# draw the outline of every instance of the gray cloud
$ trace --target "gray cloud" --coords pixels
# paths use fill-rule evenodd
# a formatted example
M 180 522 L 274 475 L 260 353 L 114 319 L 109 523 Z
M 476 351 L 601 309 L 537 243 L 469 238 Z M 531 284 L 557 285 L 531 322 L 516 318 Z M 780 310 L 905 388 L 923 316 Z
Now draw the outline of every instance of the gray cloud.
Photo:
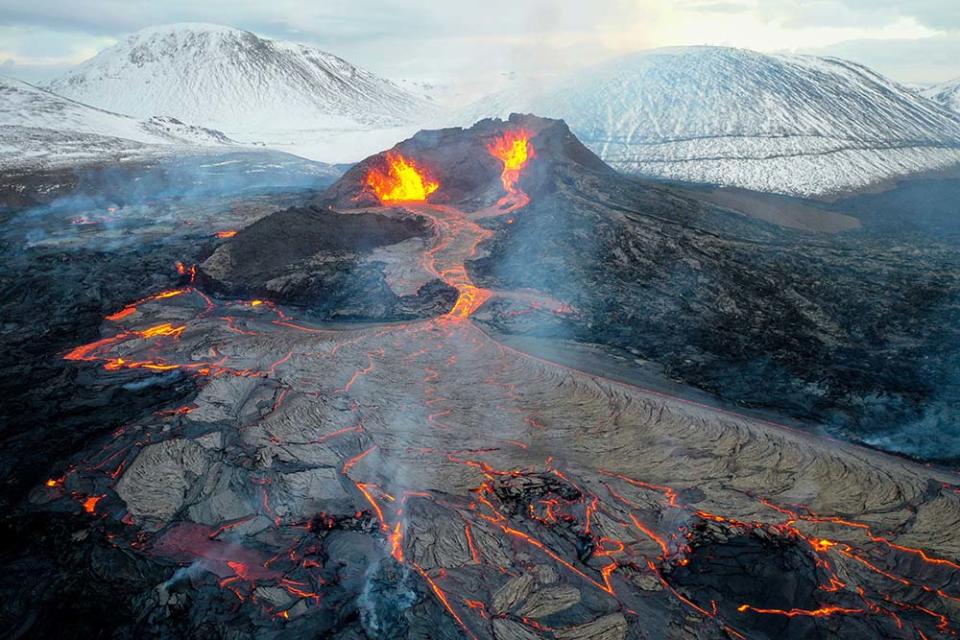
M 960 3 L 955 0 L 764 0 L 758 6 L 758 12 L 768 20 L 774 20 L 791 27 L 822 26 L 855 26 L 882 25 L 901 18 L 912 18 L 922 25 L 935 30 L 947 30 L 960 29 Z
M 709 23 L 713 16 L 753 15 L 783 27 L 881 27 L 906 16 L 941 32 L 960 28 L 960 3 L 955 0 L 637 0 L 483 0 L 325 0 L 319 3 L 302 0 L 272 0 L 268 3 L 245 0 L 168 0 L 164 2 L 141 0 L 0 0 L 0 63 L 29 79 L 48 77 L 70 60 L 143 27 L 174 22 L 211 22 L 249 30 L 264 36 L 296 41 L 321 47 L 381 74 L 401 76 L 465 76 L 482 71 L 549 72 L 623 53 L 625 47 L 640 49 L 652 46 L 641 35 L 648 16 L 671 10 L 694 12 Z M 878 59 L 901 78 L 909 64 L 896 64 L 882 47 L 848 46 L 849 56 L 867 64 Z M 926 45 L 898 47 L 902 55 L 929 50 Z M 620 50 L 606 49 L 605 35 L 610 34 Z M 943 71 L 928 69 L 918 75 L 939 75 Z M 17 65 L 4 60 L 3 53 L 16 57 Z M 738 45 L 736 35 L 723 42 Z
M 37 0 L 27 3 L 20 0 L 0 0 L 0 24 L 42 26 L 55 30 L 117 36 L 147 26 L 172 22 L 202 22 L 225 23 L 262 32 L 274 30 L 332 40 L 381 34 L 418 34 L 424 36 L 481 35 L 541 32 L 557 26 L 588 29 L 610 15 L 621 15 L 633 4 L 624 0 L 600 0 L 590 3 L 567 1 L 532 0 L 518 3 L 511 0 L 487 0 L 483 3 L 467 2 L 438 2 L 432 0 L 328 0 L 323 3 L 302 2 L 298 0 L 275 0 L 269 3 L 216 0 L 201 2 L 174 0 L 162 3 L 137 1 L 121 2 L 114 0 L 79 0 L 67 3 L 62 0 Z
M 843 0 L 844 4 L 854 9 L 867 13 L 877 10 L 881 10 L 915 18 L 922 24 L 931 28 L 944 30 L 960 28 L 960 3 L 954 0 Z
M 206 22 L 246 29 L 263 36 L 316 45 L 381 74 L 431 77 L 469 74 L 479 69 L 494 73 L 504 70 L 521 71 L 535 67 L 558 69 L 570 64 L 582 64 L 610 54 L 601 47 L 585 45 L 584 41 L 601 37 L 605 29 L 624 29 L 637 19 L 637 3 L 630 0 L 595 0 L 587 4 L 578 0 L 487 0 L 483 2 L 420 0 L 326 0 L 320 4 L 299 0 L 273 0 L 269 3 L 235 0 L 171 0 L 164 2 L 101 0 L 77 0 L 68 4 L 63 0 L 0 0 L 0 50 L 17 55 L 20 69 L 29 80 L 49 76 L 46 63 L 32 65 L 25 59 L 38 56 L 36 50 L 27 51 L 23 42 L 3 42 L 3 28 L 45 29 L 65 43 L 92 36 L 118 38 L 143 27 L 174 22 Z
M 921 83 L 936 83 L 954 79 L 960 77 L 960 35 L 946 35 L 937 37 L 909 40 L 862 40 L 845 42 L 822 48 L 806 50 L 805 53 L 840 57 L 867 65 L 883 74 L 902 82 Z

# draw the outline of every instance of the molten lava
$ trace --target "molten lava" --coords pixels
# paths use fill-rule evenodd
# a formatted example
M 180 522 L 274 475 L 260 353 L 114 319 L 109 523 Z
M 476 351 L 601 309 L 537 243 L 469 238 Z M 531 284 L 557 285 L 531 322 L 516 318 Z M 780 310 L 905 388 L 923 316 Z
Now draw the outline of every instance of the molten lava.
M 429 178 L 425 171 L 399 153 L 395 152 L 386 152 L 386 159 L 387 166 L 385 171 L 375 168 L 370 169 L 366 177 L 366 183 L 376 194 L 382 203 L 401 202 L 425 202 L 428 196 L 439 188 L 439 183 Z
M 501 162 L 503 166 L 501 180 L 504 188 L 507 192 L 512 194 L 518 191 L 516 184 L 522 171 L 530 160 L 535 156 L 535 151 L 529 140 L 531 134 L 523 129 L 507 131 L 500 137 L 487 146 L 488 151 Z
M 454 306 L 449 313 L 449 317 L 459 319 L 463 319 L 467 318 L 487 300 L 491 295 L 490 291 L 471 285 L 462 285 L 459 290 L 459 296 Z
M 787 610 L 758 608 L 747 604 L 742 604 L 737 609 L 740 613 L 753 612 L 761 614 L 767 614 L 780 615 L 788 617 L 827 617 L 837 614 L 853 614 L 864 613 L 864 609 L 847 608 L 830 605 L 811 610 L 799 609 L 791 609 Z
M 503 444 L 536 454 L 553 421 L 536 408 L 539 400 L 524 391 L 515 362 L 534 363 L 534 359 L 497 344 L 465 320 L 492 296 L 508 294 L 478 287 L 464 265 L 494 233 L 477 222 L 517 210 L 530 201 L 517 182 L 534 154 L 528 131 L 508 131 L 486 148 L 504 165 L 501 179 L 507 192 L 497 205 L 466 214 L 452 206 L 429 204 L 409 207 L 412 212 L 433 219 L 438 241 L 421 257 L 424 270 L 458 290 L 458 301 L 445 318 L 333 338 L 329 329 L 299 325 L 269 300 L 215 302 L 194 286 L 162 292 L 127 305 L 106 318 L 113 321 L 156 317 L 143 304 L 183 296 L 183 309 L 198 309 L 196 319 L 221 320 L 233 335 L 256 336 L 275 326 L 311 334 L 268 366 L 251 367 L 240 349 L 242 369 L 230 367 L 232 349 L 211 349 L 208 360 L 194 360 L 187 324 L 132 322 L 118 325 L 116 334 L 75 348 L 64 356 L 67 360 L 101 362 L 107 371 L 140 368 L 158 372 L 179 369 L 201 376 L 263 377 L 274 391 L 269 416 L 283 410 L 288 398 L 333 396 L 353 418 L 289 443 L 313 447 L 337 438 L 356 441 L 353 457 L 344 459 L 338 471 L 358 508 L 349 527 L 375 522 L 378 536 L 395 562 L 414 569 L 466 638 L 500 618 L 558 638 L 557 630 L 530 618 L 488 610 L 485 601 L 464 597 L 465 574 L 471 584 L 502 574 L 505 579 L 532 564 L 557 567 L 570 580 L 590 586 L 628 613 L 636 594 L 630 586 L 642 572 L 656 579 L 665 593 L 697 615 L 713 620 L 728 637 L 746 638 L 730 625 L 749 624 L 766 616 L 822 619 L 847 616 L 882 617 L 886 626 L 912 624 L 917 635 L 891 636 L 927 638 L 920 626 L 956 636 L 948 615 L 960 600 L 949 583 L 960 569 L 959 561 L 900 544 L 865 523 L 751 496 L 771 511 L 750 522 L 706 511 L 685 487 L 666 486 L 663 474 L 644 480 L 606 469 L 559 469 L 550 454 L 541 471 L 539 459 L 525 458 L 531 467 L 495 468 Z M 152 552 L 184 563 L 202 561 L 241 602 L 254 601 L 259 581 L 320 606 L 324 561 L 313 527 L 338 528 L 338 519 L 324 513 L 306 522 L 296 521 L 297 511 L 277 512 L 269 474 L 250 478 L 260 491 L 260 505 L 254 513 L 213 526 L 179 523 L 152 544 Z M 806 608 L 763 608 L 747 602 L 733 608 L 683 594 L 675 585 L 674 566 L 688 566 L 703 522 L 719 523 L 716 528 L 735 536 L 751 533 L 809 545 L 823 599 L 844 597 L 839 602 L 815 601 Z M 383 466 L 399 447 L 376 443 L 376 430 L 366 431 L 361 402 L 374 411 L 371 388 L 391 372 L 390 359 L 404 355 L 403 376 L 420 368 L 422 381 L 407 387 L 422 395 L 422 423 L 435 431 L 434 448 L 406 449 L 406 453 L 438 457 L 440 464 L 460 464 L 486 479 L 463 497 L 384 484 Z M 448 449 L 444 442 L 468 440 L 455 416 L 463 407 L 463 397 L 448 397 L 441 382 L 459 378 L 458 361 L 484 363 L 476 395 L 493 411 L 533 430 L 495 434 L 490 448 Z M 411 497 L 433 501 L 463 533 L 461 565 L 420 567 L 417 557 L 423 510 L 403 510 Z M 423 201 L 439 186 L 400 154 L 387 153 L 387 171 L 371 170 L 365 180 L 383 202 Z M 275 528 L 275 541 L 290 545 L 270 558 L 244 546 L 216 539 L 222 534 L 263 515 Z M 338 357 L 338 349 L 360 343 L 322 386 L 299 387 L 297 375 L 276 377 L 281 367 L 297 372 L 298 360 Z M 83 466 L 84 479 L 96 470 L 110 486 L 123 474 L 130 450 L 147 444 L 117 432 L 109 446 L 116 449 L 92 467 Z M 111 514 L 107 494 L 69 493 L 87 513 L 106 519 Z M 182 429 L 178 418 L 204 405 L 197 403 L 157 411 L 165 427 Z M 52 495 L 61 495 L 65 477 L 45 480 Z M 292 614 L 260 603 L 271 616 L 288 621 Z M 177 274 L 194 282 L 195 268 L 177 264 Z M 284 435 L 265 432 L 274 447 L 286 447 Z M 469 356 L 496 348 L 496 358 L 486 362 Z M 898 600 L 898 593 L 910 591 L 925 604 Z M 406 343 L 413 337 L 427 341 L 415 352 Z M 182 347 L 163 360 L 164 347 Z M 547 372 L 560 366 L 537 360 Z M 304 369 L 303 381 L 315 381 L 310 369 Z M 135 525 L 129 513 L 121 522 Z
M 105 496 L 101 495 L 102 496 L 92 496 L 83 501 L 82 505 L 85 511 L 90 514 L 94 514 L 96 511 L 96 504 Z

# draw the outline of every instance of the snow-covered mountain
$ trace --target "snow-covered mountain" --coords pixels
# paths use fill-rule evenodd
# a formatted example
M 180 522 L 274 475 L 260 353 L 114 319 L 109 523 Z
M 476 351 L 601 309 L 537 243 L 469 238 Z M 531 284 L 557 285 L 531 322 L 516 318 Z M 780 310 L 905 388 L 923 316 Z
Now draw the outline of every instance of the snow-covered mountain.
M 351 151 L 357 160 L 370 131 L 408 127 L 426 117 L 434 108 L 430 103 L 395 84 L 328 53 L 309 46 L 265 39 L 244 30 L 205 24 L 176 24 L 147 28 L 106 49 L 47 86 L 56 93 L 106 109 L 138 117 L 161 114 L 225 131 L 230 137 L 243 142 L 262 142 L 288 150 L 303 152 L 304 141 L 321 144 L 340 133 L 350 134 Z M 339 161 L 352 158 L 330 157 L 330 147 L 321 159 Z M 396 141 L 396 132 L 390 132 L 390 144 Z
M 174 118 L 157 116 L 146 119 L 138 119 L 96 108 L 65 98 L 23 82 L 0 76 L 0 167 L 42 164 L 49 165 L 107 158 L 127 157 L 138 154 L 171 151 L 175 148 L 231 144 L 231 140 L 218 131 L 185 124 Z
M 920 94 L 942 105 L 955 112 L 960 112 L 960 78 L 954 80 L 939 84 L 923 89 Z
M 862 66 L 837 59 L 767 54 L 722 47 L 679 47 L 639 53 L 568 74 L 536 86 L 522 86 L 484 99 L 455 115 L 457 124 L 466 124 L 478 118 L 524 112 L 565 119 L 580 139 L 609 163 L 624 171 L 676 180 L 726 185 L 804 196 L 816 196 L 856 189 L 896 176 L 960 163 L 960 117 Z

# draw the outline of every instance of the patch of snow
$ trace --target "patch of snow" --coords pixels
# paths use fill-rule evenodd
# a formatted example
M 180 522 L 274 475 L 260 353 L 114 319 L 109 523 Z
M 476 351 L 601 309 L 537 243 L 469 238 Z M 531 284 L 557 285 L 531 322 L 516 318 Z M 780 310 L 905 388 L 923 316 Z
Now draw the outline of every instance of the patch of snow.
M 0 167 L 42 164 L 65 164 L 106 157 L 121 159 L 139 155 L 166 152 L 172 153 L 195 147 L 211 148 L 232 145 L 232 141 L 219 131 L 189 125 L 169 117 L 154 117 L 142 120 L 92 107 L 11 78 L 0 77 Z

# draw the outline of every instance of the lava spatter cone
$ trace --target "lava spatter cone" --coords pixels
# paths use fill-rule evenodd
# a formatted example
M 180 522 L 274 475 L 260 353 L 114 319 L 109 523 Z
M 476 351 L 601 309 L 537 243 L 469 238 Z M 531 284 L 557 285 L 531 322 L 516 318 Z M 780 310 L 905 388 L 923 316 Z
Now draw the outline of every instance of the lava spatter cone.
M 376 183 L 400 160 L 423 173 L 425 185 L 438 184 L 435 190 L 426 189 L 425 197 L 412 200 L 457 207 L 468 212 L 493 204 L 505 194 L 522 190 L 532 198 L 549 191 L 561 165 L 569 165 L 577 170 L 612 172 L 605 164 L 577 140 L 562 121 L 515 113 L 506 121 L 494 119 L 483 120 L 468 128 L 454 128 L 419 132 L 391 149 L 363 160 L 352 168 L 324 194 L 324 200 L 338 209 L 401 202 L 399 198 L 382 199 L 370 185 L 371 175 Z
M 494 295 L 474 281 L 469 263 L 481 257 L 481 245 L 495 237 L 494 229 L 537 196 L 549 194 L 560 172 L 610 172 L 606 166 L 575 140 L 563 122 L 515 114 L 509 121 L 485 120 L 468 129 L 424 131 L 386 151 L 358 163 L 324 193 L 316 209 L 279 212 L 238 233 L 201 266 L 201 279 L 214 289 L 236 295 L 258 296 L 289 304 L 309 304 L 313 313 L 323 316 L 377 320 L 402 319 L 444 314 L 453 321 L 468 318 Z M 375 257 L 392 246 L 422 238 L 420 268 L 399 277 L 384 271 Z M 548 300 L 547 307 L 561 309 L 564 304 Z

